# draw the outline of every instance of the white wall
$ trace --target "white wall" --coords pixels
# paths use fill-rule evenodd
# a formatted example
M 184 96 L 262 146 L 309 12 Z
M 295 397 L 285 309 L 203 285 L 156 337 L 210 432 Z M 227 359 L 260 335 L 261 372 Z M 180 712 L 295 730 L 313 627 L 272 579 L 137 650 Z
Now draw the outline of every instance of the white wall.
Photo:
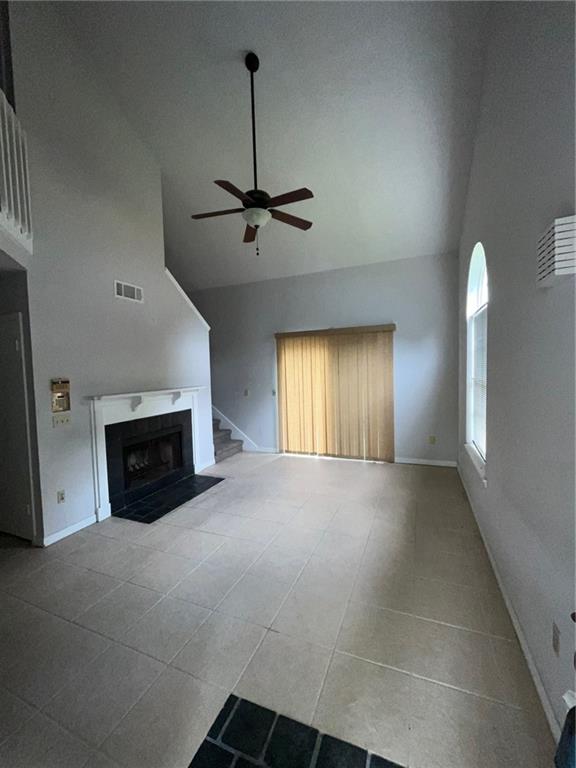
M 554 218 L 574 213 L 574 6 L 567 3 L 502 3 L 495 5 L 485 79 L 485 89 L 469 191 L 461 249 L 460 301 L 460 469 L 485 539 L 493 555 L 503 587 L 521 626 L 527 648 L 559 722 L 564 718 L 561 694 L 573 685 L 574 631 L 569 616 L 574 606 L 574 282 L 570 279 L 550 291 L 537 288 L 535 280 L 536 240 Z M 465 436 L 465 294 L 468 266 L 473 245 L 480 240 L 485 245 L 490 289 L 488 348 L 487 485 L 485 489 L 463 448 Z M 553 620 L 562 632 L 560 658 L 554 655 L 551 641 Z
M 276 417 L 276 361 L 275 332 L 389 323 L 397 324 L 394 342 L 396 457 L 444 461 L 456 460 L 457 438 L 457 260 L 454 255 L 438 257 L 415 258 L 203 291 L 193 294 L 194 301 L 212 326 L 212 372 L 214 405 L 242 430 L 261 448 L 277 448 Z M 436 434 L 437 444 L 430 445 L 427 438 Z M 250 393 L 247 398 L 243 394 L 246 387 Z
M 94 514 L 88 395 L 189 385 L 208 385 L 200 399 L 202 444 L 194 462 L 202 467 L 213 462 L 208 331 L 165 275 L 160 174 L 158 165 L 121 115 L 111 97 L 89 70 L 86 59 L 61 28 L 53 5 L 45 3 L 13 3 L 11 17 L 17 111 L 29 139 L 35 253 L 29 264 L 29 291 L 44 529 L 45 538 Z M 71 378 L 72 425 L 56 429 L 51 426 L 49 379 L 60 376 Z M 114 298 L 113 281 L 116 277 L 143 286 L 146 301 L 142 306 Z M 56 490 L 66 490 L 66 503 L 56 505 Z

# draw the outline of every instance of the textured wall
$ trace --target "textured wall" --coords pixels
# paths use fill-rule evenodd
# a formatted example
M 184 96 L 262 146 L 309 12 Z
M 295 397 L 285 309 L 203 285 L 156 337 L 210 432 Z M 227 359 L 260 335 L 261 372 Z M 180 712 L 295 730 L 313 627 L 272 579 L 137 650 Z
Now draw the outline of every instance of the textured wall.
M 11 8 L 13 48 L 18 115 L 28 133 L 35 236 L 35 250 L 28 276 L 40 467 L 45 535 L 51 535 L 94 514 L 94 502 L 88 395 L 156 389 L 187 384 L 209 386 L 200 399 L 202 447 L 195 463 L 205 465 L 213 461 L 208 331 L 165 275 L 160 177 L 159 167 L 119 112 L 110 96 L 89 70 L 86 57 L 71 44 L 69 35 L 61 30 L 53 5 L 41 3 L 17 3 Z M 50 377 L 70 377 L 72 396 L 72 424 L 53 430 L 50 408 Z M 116 277 L 144 287 L 145 304 L 135 304 L 114 298 L 113 282 Z M 56 490 L 66 489 L 66 503 L 56 505 Z
M 193 299 L 212 327 L 211 348 L 214 405 L 261 447 L 274 448 L 277 444 L 276 419 L 276 399 L 272 393 L 276 385 L 275 332 L 387 323 L 394 322 L 397 326 L 394 342 L 396 457 L 452 461 L 456 459 L 457 427 L 457 259 L 453 256 L 410 259 L 204 291 L 193 294 Z M 428 435 L 437 435 L 437 445 L 428 444 Z M 243 394 L 247 387 L 249 396 Z
M 460 311 L 460 467 L 484 535 L 496 561 L 502 583 L 520 623 L 532 657 L 558 720 L 565 717 L 561 694 L 573 685 L 573 627 L 568 616 L 574 607 L 574 283 L 571 277 L 549 291 L 536 287 L 537 239 L 555 217 L 574 214 L 574 6 L 567 3 L 502 3 L 495 8 L 485 78 L 484 95 L 469 192 L 461 250 Z M 472 247 L 481 240 L 486 250 L 490 297 L 488 321 L 487 484 L 484 488 L 465 451 L 465 294 L 468 268 Z M 555 657 L 551 641 L 553 620 L 561 629 L 561 655 Z

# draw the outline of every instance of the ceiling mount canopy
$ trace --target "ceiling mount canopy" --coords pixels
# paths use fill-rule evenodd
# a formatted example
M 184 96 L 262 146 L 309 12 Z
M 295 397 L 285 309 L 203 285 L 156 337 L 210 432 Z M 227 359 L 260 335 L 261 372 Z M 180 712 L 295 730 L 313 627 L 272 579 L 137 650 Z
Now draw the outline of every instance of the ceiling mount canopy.
M 258 56 L 253 52 L 248 52 L 244 58 L 245 65 L 250 75 L 252 146 L 253 164 L 253 189 L 244 192 L 227 180 L 217 180 L 213 182 L 242 202 L 242 207 L 192 215 L 193 220 L 241 213 L 247 223 L 243 239 L 245 243 L 252 242 L 256 239 L 257 231 L 272 219 L 306 231 L 312 226 L 312 222 L 274 209 L 278 207 L 308 199 L 313 197 L 313 193 L 307 188 L 302 188 L 273 197 L 258 187 L 258 177 L 254 80 L 254 74 L 259 70 L 260 64 Z

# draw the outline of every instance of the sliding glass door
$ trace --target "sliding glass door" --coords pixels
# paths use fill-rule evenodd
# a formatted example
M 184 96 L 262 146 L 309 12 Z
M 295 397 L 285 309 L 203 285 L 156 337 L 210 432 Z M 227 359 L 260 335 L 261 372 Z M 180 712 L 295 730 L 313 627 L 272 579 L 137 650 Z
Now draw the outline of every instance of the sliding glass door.
M 280 450 L 288 452 L 390 461 L 394 461 L 393 368 L 393 326 L 388 325 L 296 333 L 277 334 Z

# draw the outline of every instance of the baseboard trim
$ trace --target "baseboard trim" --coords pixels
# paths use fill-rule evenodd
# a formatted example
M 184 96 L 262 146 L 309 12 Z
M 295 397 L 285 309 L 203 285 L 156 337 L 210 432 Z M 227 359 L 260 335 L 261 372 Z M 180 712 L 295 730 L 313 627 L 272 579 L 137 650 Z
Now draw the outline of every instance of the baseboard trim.
M 235 439 L 241 439 L 245 443 L 249 444 L 248 451 L 255 452 L 275 452 L 275 449 L 262 448 L 256 443 L 244 432 L 218 409 L 216 406 L 212 405 L 212 409 L 213 415 L 227 426 L 225 428 L 232 430 L 234 440 Z
M 524 633 L 522 626 L 511 601 L 504 587 L 495 559 L 484 534 L 480 520 L 465 482 L 464 476 L 458 465 L 458 472 L 475 519 L 485 548 L 496 578 L 499 587 L 527 664 L 549 725 L 556 742 L 560 739 L 562 727 L 557 720 L 549 698 L 544 686 Z
M 395 457 L 395 463 L 404 464 L 410 464 L 431 466 L 448 467 L 457 468 L 457 461 L 438 460 L 422 459 L 413 458 Z
M 210 462 L 204 462 L 206 461 L 196 464 L 195 463 L 194 469 L 196 474 L 197 474 L 201 472 L 207 468 L 210 467 L 214 466 L 215 462 L 215 458 Z
M 44 537 L 43 540 L 43 546 L 46 547 L 59 541 L 71 535 L 76 532 L 97 522 L 96 515 L 92 515 L 84 519 L 57 532 Z

